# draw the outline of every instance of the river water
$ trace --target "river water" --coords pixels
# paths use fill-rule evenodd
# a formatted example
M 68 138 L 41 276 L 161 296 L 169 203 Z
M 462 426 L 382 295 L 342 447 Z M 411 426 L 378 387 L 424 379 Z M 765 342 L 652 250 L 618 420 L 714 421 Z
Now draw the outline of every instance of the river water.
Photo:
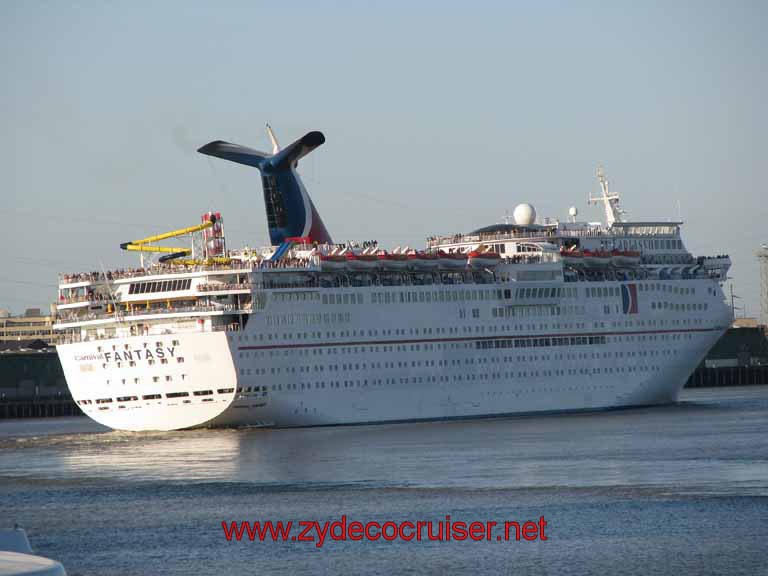
M 71 575 L 336 574 L 451 574 L 455 573 L 584 574 L 768 574 L 768 386 L 685 391 L 679 405 L 584 414 L 429 423 L 283 430 L 202 430 L 167 433 L 131 433 L 108 431 L 84 418 L 0 421 L 0 527 L 25 526 L 36 553 L 60 560 Z M 338 521 L 343 516 L 358 522 L 453 521 L 535 521 L 545 516 L 547 541 L 484 540 L 480 541 L 380 540 L 307 542 L 299 541 L 227 541 L 221 521 Z

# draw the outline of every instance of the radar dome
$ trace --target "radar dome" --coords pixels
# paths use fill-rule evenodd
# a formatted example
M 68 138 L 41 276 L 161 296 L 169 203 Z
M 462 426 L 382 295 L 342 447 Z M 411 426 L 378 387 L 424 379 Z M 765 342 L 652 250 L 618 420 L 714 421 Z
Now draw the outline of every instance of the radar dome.
M 578 214 L 578 209 L 574 206 L 573 206 L 569 208 L 569 216 L 573 217 L 574 219 Z
M 513 217 L 516 224 L 525 226 L 534 224 L 536 219 L 536 212 L 533 206 L 527 203 L 523 203 L 516 206 L 513 213 Z

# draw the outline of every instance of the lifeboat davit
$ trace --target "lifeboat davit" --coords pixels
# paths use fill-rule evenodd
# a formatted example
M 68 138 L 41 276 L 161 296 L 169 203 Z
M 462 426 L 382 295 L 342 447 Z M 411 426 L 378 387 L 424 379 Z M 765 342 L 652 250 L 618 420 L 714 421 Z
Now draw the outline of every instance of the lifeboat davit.
M 561 250 L 560 254 L 563 261 L 565 265 L 570 266 L 582 266 L 584 263 L 584 255 L 581 251 L 571 250 L 572 251 L 565 250 Z
M 467 266 L 468 258 L 467 254 L 461 253 L 446 253 L 441 251 L 438 255 L 438 263 L 439 267 L 447 269 L 463 269 Z
M 583 255 L 583 260 L 585 265 L 591 267 L 606 267 L 611 263 L 612 257 L 611 252 L 601 251 L 592 251 L 584 250 Z
M 621 267 L 635 266 L 640 263 L 641 257 L 641 253 L 638 251 L 625 251 L 613 250 L 612 255 L 611 262 L 614 266 Z
M 345 268 L 347 264 L 347 259 L 345 255 L 321 255 L 319 257 L 321 270 L 326 271 L 337 271 Z
M 388 270 L 403 270 L 407 268 L 409 264 L 407 254 L 382 253 L 377 256 L 382 267 Z
M 473 251 L 469 253 L 468 263 L 470 267 L 487 268 L 491 268 L 496 266 L 500 263 L 501 259 L 500 255 L 494 252 L 485 252 Z
M 351 270 L 371 270 L 379 267 L 379 257 L 375 254 L 355 254 L 350 252 L 346 254 L 346 263 Z

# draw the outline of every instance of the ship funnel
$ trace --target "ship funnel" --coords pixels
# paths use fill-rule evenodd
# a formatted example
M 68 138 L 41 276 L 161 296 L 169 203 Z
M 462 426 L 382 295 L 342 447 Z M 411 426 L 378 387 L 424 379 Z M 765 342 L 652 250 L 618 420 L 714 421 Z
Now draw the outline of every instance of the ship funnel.
M 273 154 L 268 154 L 243 146 L 222 141 L 213 141 L 200 148 L 197 152 L 257 168 L 261 173 L 265 206 L 271 243 L 274 247 L 282 244 L 288 237 L 308 237 L 312 242 L 325 243 L 333 242 L 320 216 L 296 171 L 298 161 L 326 141 L 324 135 L 318 131 L 309 132 L 281 150 L 270 126 L 266 126 L 273 148 Z

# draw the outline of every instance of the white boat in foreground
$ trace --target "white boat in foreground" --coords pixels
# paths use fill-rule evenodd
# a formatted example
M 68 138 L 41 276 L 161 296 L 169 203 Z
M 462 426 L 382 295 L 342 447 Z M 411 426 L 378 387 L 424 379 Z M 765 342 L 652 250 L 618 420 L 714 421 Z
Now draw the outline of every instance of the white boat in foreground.
M 19 527 L 12 530 L 0 530 L 0 576 L 66 576 L 66 572 L 61 563 L 32 553 L 31 547 L 25 531 Z

